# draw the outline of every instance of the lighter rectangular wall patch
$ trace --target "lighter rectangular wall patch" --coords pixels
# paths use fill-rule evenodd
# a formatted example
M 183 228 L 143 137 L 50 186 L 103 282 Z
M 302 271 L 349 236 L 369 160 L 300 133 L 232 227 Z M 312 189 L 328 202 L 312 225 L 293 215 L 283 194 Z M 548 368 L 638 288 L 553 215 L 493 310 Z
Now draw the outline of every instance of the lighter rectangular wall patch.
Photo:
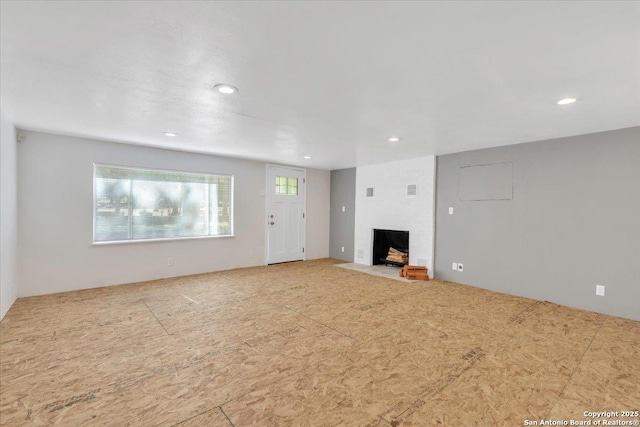
M 513 162 L 501 163 L 478 165 L 464 166 L 460 168 L 459 193 L 460 200 L 467 201 L 513 200 Z

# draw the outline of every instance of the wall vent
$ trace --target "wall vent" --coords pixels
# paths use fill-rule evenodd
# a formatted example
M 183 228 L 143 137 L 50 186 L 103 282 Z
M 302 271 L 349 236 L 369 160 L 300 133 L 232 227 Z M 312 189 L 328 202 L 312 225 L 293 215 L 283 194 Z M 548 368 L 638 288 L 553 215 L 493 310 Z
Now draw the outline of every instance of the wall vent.
M 410 196 L 416 196 L 417 194 L 417 186 L 416 184 L 412 184 L 407 186 L 407 195 Z
M 371 187 L 366 189 L 366 197 L 373 197 L 373 189 L 374 191 L 373 187 Z

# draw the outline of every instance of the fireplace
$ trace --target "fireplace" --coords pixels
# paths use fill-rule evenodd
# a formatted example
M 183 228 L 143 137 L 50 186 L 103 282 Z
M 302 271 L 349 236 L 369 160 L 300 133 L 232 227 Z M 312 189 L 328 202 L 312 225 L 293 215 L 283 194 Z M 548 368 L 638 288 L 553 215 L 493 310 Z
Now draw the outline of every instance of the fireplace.
M 409 231 L 374 229 L 373 232 L 373 244 L 372 265 L 388 265 L 401 266 L 408 264 L 409 246 Z M 406 261 L 396 258 L 393 260 L 388 260 L 389 252 L 391 248 L 398 252 L 406 254 Z

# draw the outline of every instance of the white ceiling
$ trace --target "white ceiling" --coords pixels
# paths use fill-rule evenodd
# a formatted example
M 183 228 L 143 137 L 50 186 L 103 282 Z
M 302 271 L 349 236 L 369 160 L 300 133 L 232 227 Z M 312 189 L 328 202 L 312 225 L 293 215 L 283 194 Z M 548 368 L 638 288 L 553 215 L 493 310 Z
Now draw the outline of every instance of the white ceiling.
M 573 135 L 640 125 L 640 2 L 564 2 L 122 2 L 1 1 L 1 109 L 20 128 L 328 169 L 333 169 Z M 211 89 L 217 83 L 229 83 L 240 88 L 236 95 L 223 95 Z M 562 107 L 555 103 L 567 95 L 578 98 L 578 103 Z M 392 145 L 386 139 L 398 135 L 403 140 Z M 174 139 L 163 136 L 165 130 L 178 133 Z

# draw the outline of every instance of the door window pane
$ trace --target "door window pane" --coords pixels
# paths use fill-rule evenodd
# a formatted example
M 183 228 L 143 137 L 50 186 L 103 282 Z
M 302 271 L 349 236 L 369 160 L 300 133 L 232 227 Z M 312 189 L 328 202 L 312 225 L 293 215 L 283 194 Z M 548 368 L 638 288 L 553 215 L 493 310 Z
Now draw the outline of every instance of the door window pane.
M 298 178 L 292 177 L 276 176 L 276 195 L 298 195 Z

